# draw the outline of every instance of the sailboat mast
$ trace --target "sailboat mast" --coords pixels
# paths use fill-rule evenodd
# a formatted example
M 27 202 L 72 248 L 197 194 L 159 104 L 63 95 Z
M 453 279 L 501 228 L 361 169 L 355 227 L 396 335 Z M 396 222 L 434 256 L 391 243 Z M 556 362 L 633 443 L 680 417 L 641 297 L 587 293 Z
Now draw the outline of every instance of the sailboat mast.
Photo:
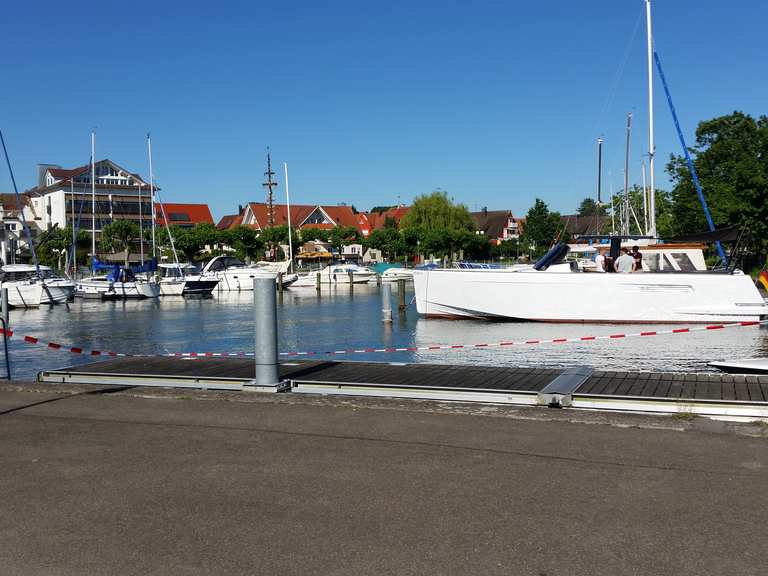
M 648 87 L 649 139 L 649 186 L 648 217 L 649 223 L 647 231 L 648 236 L 656 237 L 657 233 L 656 226 L 655 203 L 655 180 L 654 167 L 655 151 L 654 128 L 653 87 L 653 50 L 652 29 L 651 6 L 651 0 L 645 0 L 646 8 L 647 35 Z
M 147 132 L 147 143 L 149 166 L 150 199 L 151 203 L 151 226 L 152 252 L 153 258 L 157 258 L 156 247 L 156 218 L 155 195 L 153 175 L 152 162 L 151 141 L 150 134 Z
M 96 206 L 95 183 L 95 132 L 91 131 L 91 177 L 92 199 L 92 271 L 94 267 L 96 255 L 96 239 L 95 235 L 96 231 Z
M 629 162 L 631 142 L 631 134 L 632 114 L 630 111 L 627 116 L 626 139 L 624 177 L 624 197 L 623 220 L 623 235 L 630 235 L 630 202 L 629 179 Z
M 603 139 L 599 137 L 597 141 L 598 149 L 597 183 L 597 204 L 595 210 L 595 233 L 600 234 L 601 230 L 600 221 L 602 201 L 601 191 L 602 183 L 602 151 Z
M 139 193 L 138 197 L 139 201 L 139 211 L 140 245 L 140 259 L 143 266 L 144 263 L 143 230 L 143 221 L 142 200 L 143 202 L 142 193 L 142 185 L 143 184 L 139 183 Z
M 644 159 L 641 163 L 642 177 L 643 199 L 643 206 L 644 228 L 647 232 L 649 225 L 649 221 L 648 217 L 649 213 L 648 206 L 648 194 L 646 172 L 646 165 Z
M 289 255 L 289 271 L 292 272 L 293 262 L 292 237 L 291 230 L 291 223 L 290 200 L 289 194 L 288 173 L 288 169 L 287 164 L 285 161 L 283 164 L 284 168 L 285 186 L 286 192 L 287 214 L 288 237 Z
M 75 224 L 75 212 L 74 205 L 75 207 L 74 184 L 74 176 L 70 176 L 71 192 L 71 213 L 72 245 L 72 278 L 76 279 L 77 265 L 76 259 L 77 255 L 77 246 L 76 244 L 77 232 Z

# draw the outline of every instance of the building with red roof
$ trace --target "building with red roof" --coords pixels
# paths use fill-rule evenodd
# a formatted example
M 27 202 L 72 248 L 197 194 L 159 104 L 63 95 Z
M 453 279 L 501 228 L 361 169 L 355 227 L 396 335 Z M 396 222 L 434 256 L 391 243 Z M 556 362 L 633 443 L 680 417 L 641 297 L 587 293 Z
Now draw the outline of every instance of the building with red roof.
M 158 203 L 156 203 L 156 221 L 158 225 L 164 226 L 168 223 L 184 228 L 189 228 L 199 224 L 213 224 L 213 217 L 207 204 Z

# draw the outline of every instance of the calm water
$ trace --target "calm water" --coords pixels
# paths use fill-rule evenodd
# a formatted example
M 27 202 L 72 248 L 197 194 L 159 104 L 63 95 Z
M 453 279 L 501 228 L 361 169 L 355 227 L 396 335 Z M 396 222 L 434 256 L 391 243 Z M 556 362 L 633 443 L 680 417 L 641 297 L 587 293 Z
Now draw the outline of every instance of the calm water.
M 76 301 L 67 306 L 11 311 L 11 325 L 18 335 L 31 335 L 69 345 L 128 353 L 209 352 L 253 351 L 252 293 L 223 293 L 211 299 L 187 299 L 167 296 L 157 300 L 118 302 Z M 413 304 L 403 316 L 396 312 L 396 287 L 393 287 L 394 322 L 389 326 L 382 324 L 380 294 L 377 286 L 357 286 L 350 292 L 349 287 L 325 288 L 319 297 L 314 288 L 287 290 L 278 306 L 280 351 L 322 351 L 352 348 L 422 346 L 437 344 L 460 344 L 597 335 L 669 328 L 669 326 L 632 326 L 502 323 L 481 321 L 420 319 Z M 675 370 L 690 371 L 706 370 L 707 361 L 768 354 L 768 330 L 749 327 L 678 335 L 566 344 L 463 350 L 348 355 L 334 358 L 353 360 L 560 367 L 579 364 L 611 369 Z M 33 377 L 39 371 L 87 362 L 93 359 L 23 343 L 14 337 L 10 342 L 13 377 Z

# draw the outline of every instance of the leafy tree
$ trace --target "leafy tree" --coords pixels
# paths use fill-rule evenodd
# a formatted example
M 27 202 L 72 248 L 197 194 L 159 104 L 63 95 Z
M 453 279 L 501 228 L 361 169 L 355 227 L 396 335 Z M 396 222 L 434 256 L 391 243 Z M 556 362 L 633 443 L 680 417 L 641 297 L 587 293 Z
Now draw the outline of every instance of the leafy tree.
M 580 216 L 603 216 L 607 214 L 606 208 L 602 203 L 599 207 L 595 200 L 589 197 L 582 200 L 577 209 L 577 214 Z
M 525 251 L 536 257 L 542 255 L 551 247 L 558 235 L 561 225 L 561 215 L 557 212 L 551 212 L 545 202 L 537 197 L 533 207 L 528 211 L 525 223 L 524 232 L 521 238 L 521 243 Z
M 475 231 L 475 223 L 465 205 L 456 205 L 448 199 L 446 192 L 437 192 L 417 197 L 409 211 L 401 221 L 401 229 L 414 229 L 423 233 L 434 230 L 462 230 Z
M 61 269 L 63 265 L 62 262 L 70 265 L 72 244 L 72 228 L 69 226 L 63 229 L 57 227 L 40 235 L 36 241 L 36 253 L 41 264 L 55 267 Z M 77 239 L 77 256 L 79 262 L 85 263 L 86 259 L 86 252 L 90 245 L 90 234 L 82 230 L 78 230 Z
M 124 250 L 125 252 L 125 266 L 127 267 L 129 263 L 129 256 L 131 247 L 135 241 L 139 240 L 140 230 L 137 224 L 128 220 L 116 220 L 102 228 L 101 245 L 103 250 L 113 253 Z
M 221 241 L 235 250 L 238 257 L 243 260 L 258 259 L 263 255 L 264 243 L 258 236 L 255 230 L 246 226 L 238 226 L 231 230 L 226 231 L 226 234 L 222 235 Z
M 326 229 L 318 228 L 303 228 L 301 231 L 301 236 L 302 242 L 314 241 L 328 242 L 330 235 L 330 231 Z
M 358 243 L 361 241 L 361 237 L 357 229 L 353 226 L 336 226 L 330 231 L 329 240 L 333 247 L 340 251 L 342 246 L 352 243 Z
M 490 253 L 492 257 L 509 258 L 514 258 L 519 255 L 520 245 L 517 239 L 511 239 L 505 240 L 497 244 L 491 246 Z
M 696 133 L 696 145 L 690 149 L 695 167 L 716 228 L 746 225 L 754 237 L 753 250 L 763 261 L 768 251 L 768 117 L 762 116 L 756 119 L 739 111 L 699 123 Z M 672 203 L 673 229 L 676 234 L 692 233 L 707 230 L 707 223 L 684 156 L 672 155 L 666 168 L 674 185 L 671 196 Z

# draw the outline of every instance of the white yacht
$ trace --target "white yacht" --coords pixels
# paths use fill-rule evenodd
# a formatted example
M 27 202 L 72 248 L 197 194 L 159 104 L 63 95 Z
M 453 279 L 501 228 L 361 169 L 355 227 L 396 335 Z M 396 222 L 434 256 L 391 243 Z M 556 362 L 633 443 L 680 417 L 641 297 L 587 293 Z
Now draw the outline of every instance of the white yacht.
M 366 283 L 375 278 L 376 274 L 373 270 L 353 264 L 340 264 L 336 265 L 330 265 L 317 272 L 312 272 L 302 276 L 294 283 L 294 286 L 303 287 L 316 286 L 318 273 L 320 276 L 320 280 L 321 284 L 327 284 L 331 285 L 352 283 L 357 284 Z
M 413 269 L 409 269 L 398 267 L 393 267 L 385 270 L 381 275 L 381 280 L 384 282 L 394 282 L 400 280 L 413 281 Z
M 158 264 L 160 295 L 164 296 L 169 295 L 209 295 L 216 287 L 219 282 L 218 278 L 210 277 L 204 277 L 197 272 L 197 268 L 193 265 L 188 263 L 170 264 Z
M 68 301 L 72 296 L 75 286 L 74 282 L 58 276 L 53 273 L 50 267 L 39 265 L 39 275 L 37 269 L 34 265 L 26 264 L 9 264 L 2 267 L 2 279 L 0 286 L 8 289 L 8 301 L 10 306 L 23 308 L 32 307 L 37 307 L 41 305 L 61 303 Z
M 210 260 L 202 269 L 201 278 L 214 278 L 218 280 L 218 290 L 229 291 L 248 291 L 253 289 L 253 278 L 257 276 L 270 275 L 274 277 L 279 273 L 283 273 L 283 286 L 288 287 L 298 279 L 298 275 L 287 273 L 289 261 L 279 262 L 260 262 L 255 265 L 247 265 L 235 257 L 231 256 L 217 256 Z
M 737 270 L 726 272 L 699 271 L 694 265 L 688 270 L 688 260 L 682 258 L 669 268 L 664 268 L 665 259 L 660 255 L 643 255 L 643 272 L 628 274 L 591 273 L 580 270 L 576 263 L 558 263 L 565 255 L 567 248 L 560 245 L 558 258 L 552 251 L 533 267 L 520 269 L 439 269 L 414 271 L 414 284 L 417 309 L 420 314 L 434 317 L 481 318 L 557 322 L 660 323 L 723 322 L 754 321 L 768 314 L 768 307 L 750 277 Z

